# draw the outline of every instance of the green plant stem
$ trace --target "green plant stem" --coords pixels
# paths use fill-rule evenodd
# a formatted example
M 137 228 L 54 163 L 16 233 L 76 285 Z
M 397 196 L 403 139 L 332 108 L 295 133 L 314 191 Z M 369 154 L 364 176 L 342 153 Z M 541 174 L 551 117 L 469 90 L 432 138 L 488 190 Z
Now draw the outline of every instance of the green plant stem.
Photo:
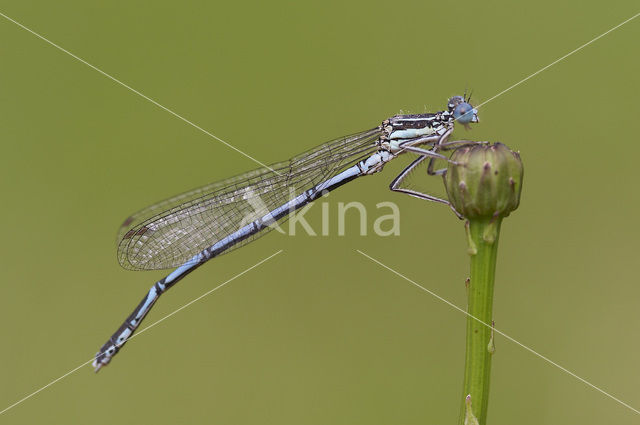
M 469 394 L 472 405 L 472 412 L 480 425 L 486 425 L 490 380 L 491 360 L 493 353 L 492 320 L 493 293 L 499 233 L 502 218 L 473 219 L 467 223 L 471 272 L 467 290 L 468 296 L 468 310 L 466 340 L 464 387 L 462 401 L 461 425 L 467 425 L 475 423 L 469 417 L 465 400 Z

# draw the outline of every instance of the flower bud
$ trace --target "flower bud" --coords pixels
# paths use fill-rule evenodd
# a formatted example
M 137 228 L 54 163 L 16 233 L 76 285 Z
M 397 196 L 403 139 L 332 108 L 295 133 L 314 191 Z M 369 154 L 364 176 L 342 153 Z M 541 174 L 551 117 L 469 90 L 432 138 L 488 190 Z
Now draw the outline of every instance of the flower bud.
M 492 144 L 477 144 L 470 147 L 462 147 L 453 152 L 448 169 L 444 176 L 445 186 L 451 205 L 459 214 L 468 219 L 479 218 L 502 218 L 507 216 L 519 206 L 523 174 L 523 167 L 519 154 L 510 150 L 506 145 L 499 143 Z

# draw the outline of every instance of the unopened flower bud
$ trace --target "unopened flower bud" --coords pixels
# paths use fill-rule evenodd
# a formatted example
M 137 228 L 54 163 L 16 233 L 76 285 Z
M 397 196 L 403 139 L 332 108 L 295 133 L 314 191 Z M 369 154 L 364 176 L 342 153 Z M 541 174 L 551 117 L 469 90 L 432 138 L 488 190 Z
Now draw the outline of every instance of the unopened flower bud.
M 502 218 L 507 216 L 519 206 L 522 185 L 523 167 L 519 154 L 510 150 L 506 145 L 500 143 L 490 144 L 479 144 L 469 147 L 463 147 L 456 150 L 451 157 L 451 162 L 444 177 L 446 190 L 452 207 L 466 219 L 481 218 Z

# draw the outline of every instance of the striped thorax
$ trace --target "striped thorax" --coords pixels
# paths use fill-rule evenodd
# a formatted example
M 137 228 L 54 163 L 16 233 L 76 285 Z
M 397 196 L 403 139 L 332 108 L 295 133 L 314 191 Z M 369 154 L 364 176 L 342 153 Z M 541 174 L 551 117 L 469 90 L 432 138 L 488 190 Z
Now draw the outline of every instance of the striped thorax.
M 424 144 L 433 146 L 441 142 L 443 137 L 452 131 L 456 121 L 466 126 L 470 123 L 478 122 L 477 112 L 462 96 L 453 96 L 448 103 L 448 110 L 434 113 L 397 115 L 382 122 L 380 128 L 381 134 L 379 142 L 380 150 L 377 154 L 360 163 L 361 168 L 365 174 L 372 174 L 381 170 L 387 162 L 406 151 L 408 147 L 417 148 Z

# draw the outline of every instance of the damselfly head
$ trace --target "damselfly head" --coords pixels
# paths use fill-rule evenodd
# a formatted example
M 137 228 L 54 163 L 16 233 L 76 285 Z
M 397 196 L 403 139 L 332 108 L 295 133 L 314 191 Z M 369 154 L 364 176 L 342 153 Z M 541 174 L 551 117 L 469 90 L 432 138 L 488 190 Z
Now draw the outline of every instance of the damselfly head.
M 477 114 L 477 110 L 470 104 L 466 101 L 464 97 L 460 96 L 453 96 L 449 101 L 448 106 L 449 112 L 453 114 L 454 120 L 467 127 L 469 123 L 475 123 L 479 122 Z

